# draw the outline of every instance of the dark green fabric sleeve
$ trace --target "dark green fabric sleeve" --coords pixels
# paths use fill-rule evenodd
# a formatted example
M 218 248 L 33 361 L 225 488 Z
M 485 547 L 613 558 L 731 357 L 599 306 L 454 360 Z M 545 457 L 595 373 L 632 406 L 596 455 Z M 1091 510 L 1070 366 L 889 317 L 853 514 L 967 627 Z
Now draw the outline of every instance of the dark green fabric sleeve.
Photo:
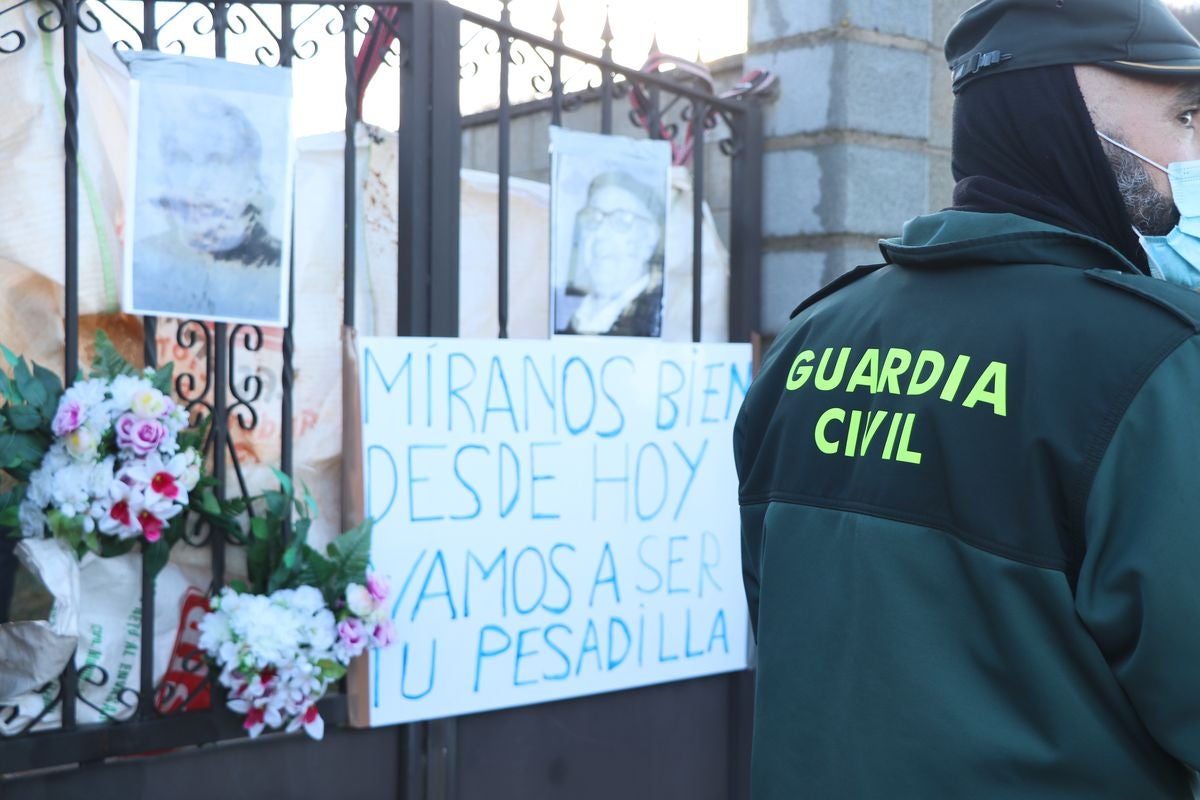
M 741 506 L 742 553 L 743 583 L 747 601 L 752 630 L 757 640 L 758 621 L 760 566 L 761 565 L 764 516 L 768 507 L 766 503 Z
M 1086 550 L 1078 578 L 1075 607 L 1151 735 L 1166 750 L 1188 766 L 1200 766 L 1200 339 L 1192 336 L 1163 361 L 1137 393 L 1120 422 L 1099 465 L 1088 500 L 1085 521 Z

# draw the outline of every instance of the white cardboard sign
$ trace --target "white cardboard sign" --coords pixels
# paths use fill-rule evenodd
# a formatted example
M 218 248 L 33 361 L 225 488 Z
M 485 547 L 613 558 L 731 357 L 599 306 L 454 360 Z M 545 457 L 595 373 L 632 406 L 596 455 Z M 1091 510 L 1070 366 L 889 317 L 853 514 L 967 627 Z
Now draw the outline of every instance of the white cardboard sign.
M 384 725 L 528 704 L 742 669 L 747 665 L 748 620 L 741 580 L 737 484 L 731 451 L 732 424 L 750 381 L 750 346 L 737 344 L 675 344 L 641 340 L 573 337 L 542 341 L 364 338 L 356 346 L 361 421 L 361 492 L 365 513 L 375 518 L 372 566 L 391 578 L 398 642 L 387 650 L 373 653 L 352 684 L 354 716 L 358 724 Z

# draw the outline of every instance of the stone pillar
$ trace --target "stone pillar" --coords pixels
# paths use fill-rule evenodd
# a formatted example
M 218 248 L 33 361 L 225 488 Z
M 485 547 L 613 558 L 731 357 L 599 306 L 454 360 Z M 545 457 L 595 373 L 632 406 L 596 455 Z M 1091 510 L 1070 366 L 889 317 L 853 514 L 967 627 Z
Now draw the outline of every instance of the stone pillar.
M 764 193 L 763 325 L 766 332 L 777 333 L 799 301 L 854 265 L 880 262 L 877 239 L 898 235 L 906 219 L 950 204 L 950 125 L 952 98 L 941 46 L 947 30 L 973 0 L 751 0 L 747 69 L 765 68 L 780 76 L 780 97 L 767 109 Z

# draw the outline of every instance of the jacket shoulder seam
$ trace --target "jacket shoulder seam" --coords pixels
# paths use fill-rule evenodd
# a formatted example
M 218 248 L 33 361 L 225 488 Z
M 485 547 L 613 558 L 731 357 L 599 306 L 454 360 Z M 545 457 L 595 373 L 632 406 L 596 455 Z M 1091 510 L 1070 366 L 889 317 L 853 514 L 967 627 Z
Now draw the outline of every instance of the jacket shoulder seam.
M 861 265 L 839 276 L 801 302 L 789 315 L 789 319 L 793 319 L 803 311 L 809 307 L 864 277 L 888 265 L 886 262 L 872 265 Z
M 1155 291 L 1150 291 L 1147 287 L 1130 281 L 1128 276 L 1100 269 L 1090 269 L 1085 271 L 1085 275 L 1090 279 L 1134 296 L 1156 306 L 1187 326 L 1195 333 L 1200 333 L 1200 313 L 1193 313 Z
M 891 521 L 937 530 L 967 546 L 1007 560 L 1035 567 L 1064 573 L 1070 581 L 1074 579 L 1075 566 L 1065 559 L 1047 558 L 980 537 L 944 521 L 861 502 L 809 496 L 798 493 L 772 491 L 766 494 L 739 497 L 739 505 L 743 507 L 779 503 L 861 514 Z
M 1168 358 L 1184 344 L 1197 336 L 1200 331 L 1194 330 L 1185 334 L 1168 337 L 1152 356 L 1145 361 L 1142 368 L 1133 378 L 1097 430 L 1087 457 L 1081 470 L 1080 486 L 1077 496 L 1077 507 L 1073 516 L 1081 536 L 1085 531 L 1086 514 L 1100 465 L 1110 446 L 1118 428 L 1127 415 L 1130 407 L 1150 379 Z M 1082 550 L 1075 560 L 1077 565 L 1082 557 Z

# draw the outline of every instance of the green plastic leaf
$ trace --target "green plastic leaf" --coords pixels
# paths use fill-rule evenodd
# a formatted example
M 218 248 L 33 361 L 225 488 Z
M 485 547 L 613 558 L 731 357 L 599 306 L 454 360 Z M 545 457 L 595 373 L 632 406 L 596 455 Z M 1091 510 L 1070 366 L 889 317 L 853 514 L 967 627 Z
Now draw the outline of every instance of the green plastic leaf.
M 278 469 L 272 467 L 272 471 L 281 485 L 281 491 L 289 497 L 289 498 L 294 495 L 294 489 L 292 481 L 285 473 Z
M 100 540 L 99 556 L 109 558 L 127 554 L 132 550 L 136 542 L 136 539 L 127 539 L 123 540 L 106 537 Z
M 233 581 L 228 584 L 229 588 L 238 593 L 241 594 L 249 593 L 250 589 L 245 582 L 239 579 Z
M 337 573 L 337 565 L 332 561 L 311 548 L 307 548 L 303 566 L 297 575 L 297 581 L 301 584 L 314 586 L 322 590 L 326 597 L 327 601 L 339 599 L 337 595 L 337 589 L 331 585 Z
M 269 591 L 268 584 L 274 568 L 272 556 L 272 545 L 269 528 L 265 519 L 256 517 L 251 519 L 251 536 L 247 546 L 246 554 L 247 558 L 247 570 L 251 585 L 256 592 Z
M 34 364 L 33 369 L 34 378 L 38 381 L 46 392 L 47 400 L 41 408 L 43 415 L 48 421 L 52 419 L 56 411 L 59 399 L 63 392 L 63 386 L 57 375 L 47 368 Z
M 48 444 L 39 437 L 29 432 L 17 432 L 9 430 L 0 434 L 0 467 L 9 469 L 23 465 L 27 465 L 32 468 L 39 464 Z
M 7 408 L 7 418 L 14 430 L 21 431 L 32 431 L 41 426 L 43 419 L 42 415 L 35 407 L 28 405 L 12 405 Z
M 82 541 L 88 550 L 99 555 L 101 554 L 101 542 L 98 533 L 94 530 L 83 534 Z
M 161 538 L 157 541 L 152 543 L 142 543 L 142 553 L 146 569 L 151 577 L 156 576 L 165 566 L 169 559 L 172 544 L 165 538 Z
M 21 395 L 15 384 L 6 373 L 0 371 L 0 394 L 11 403 L 23 403 L 24 399 Z
M 289 517 L 290 503 L 290 496 L 277 491 L 267 491 L 263 493 L 263 497 L 266 502 L 268 514 L 277 521 L 281 522 Z
M 323 677 L 331 681 L 341 679 L 346 673 L 346 668 L 339 663 L 333 660 L 326 659 L 319 661 L 317 665 Z
M 35 377 L 22 357 L 13 368 L 13 377 L 18 389 L 27 403 L 39 409 L 50 402 L 50 397 L 45 388 Z
M 21 359 L 17 356 L 7 347 L 0 343 L 0 351 L 10 366 L 15 368 L 18 363 Z
M 214 515 L 219 515 L 221 512 L 220 504 L 214 492 L 210 488 L 201 493 L 201 498 L 202 508 L 206 511 Z
M 311 492 L 306 484 L 302 484 L 304 503 L 308 510 L 308 516 L 315 518 L 319 516 L 319 512 L 317 504 Z
M 365 583 L 365 575 L 369 561 L 373 520 L 369 518 L 358 525 L 334 539 L 327 548 L 327 556 L 335 564 L 337 585 L 334 589 L 339 595 L 348 583 Z
M 119 353 L 107 335 L 103 330 L 97 330 L 95 340 L 95 355 L 93 359 L 91 377 L 111 380 L 120 375 L 134 375 L 136 371 Z
M 154 387 L 164 394 L 170 395 L 173 376 L 174 362 L 171 361 L 156 370 L 151 378 L 151 382 Z

